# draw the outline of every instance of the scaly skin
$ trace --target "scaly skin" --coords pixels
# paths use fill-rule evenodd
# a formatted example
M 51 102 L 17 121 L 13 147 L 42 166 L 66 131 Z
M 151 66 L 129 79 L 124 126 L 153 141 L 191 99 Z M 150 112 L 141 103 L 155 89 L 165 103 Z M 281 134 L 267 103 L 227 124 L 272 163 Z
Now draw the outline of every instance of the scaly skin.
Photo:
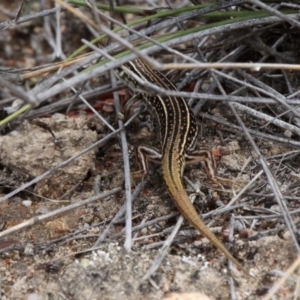
M 136 172 L 143 176 L 147 174 L 147 164 L 144 160 L 161 161 L 162 165 L 162 171 L 165 184 L 170 195 L 183 216 L 218 249 L 223 252 L 225 256 L 246 273 L 242 266 L 232 255 L 220 241 L 209 229 L 201 219 L 191 202 L 183 186 L 182 177 L 185 161 L 190 160 L 196 162 L 204 161 L 209 174 L 210 179 L 216 182 L 213 165 L 210 161 L 212 158 L 210 151 L 199 151 L 193 152 L 198 134 L 198 128 L 195 116 L 182 97 L 164 96 L 143 93 L 143 100 L 151 110 L 155 114 L 160 126 L 161 148 L 162 148 L 161 155 L 157 150 L 153 148 L 140 147 L 138 150 L 139 158 L 144 162 L 140 164 L 144 167 L 143 171 Z M 160 72 L 153 70 L 139 59 L 129 63 L 125 65 L 129 70 L 146 82 L 154 84 L 164 89 L 176 91 L 176 87 Z M 140 83 L 129 74 L 121 70 L 120 77 L 132 89 L 140 88 Z

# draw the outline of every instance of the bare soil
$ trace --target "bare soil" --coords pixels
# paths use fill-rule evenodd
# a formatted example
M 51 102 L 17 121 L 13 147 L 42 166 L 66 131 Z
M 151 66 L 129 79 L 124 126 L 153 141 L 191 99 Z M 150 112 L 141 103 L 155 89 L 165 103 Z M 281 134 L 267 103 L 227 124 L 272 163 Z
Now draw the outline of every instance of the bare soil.
M 83 104 L 73 103 L 74 94 L 68 89 L 0 129 L 0 296 L 1 300 L 79 299 L 162 299 L 166 300 L 263 299 L 272 289 L 277 288 L 272 299 L 300 299 L 300 282 L 299 269 L 290 270 L 298 257 L 295 245 L 274 196 L 274 189 L 263 173 L 246 189 L 227 212 L 217 212 L 238 195 L 241 189 L 262 170 L 259 157 L 241 132 L 225 125 L 224 122 L 237 122 L 227 106 L 213 101 L 206 104 L 201 111 L 221 122 L 212 121 L 199 113 L 198 120 L 200 129 L 198 149 L 219 149 L 218 176 L 231 180 L 221 187 L 210 182 L 201 165 L 186 167 L 184 180 L 187 192 L 196 198 L 194 204 L 206 223 L 248 271 L 248 276 L 234 266 L 228 267 L 224 255 L 211 246 L 209 241 L 185 222 L 173 241 L 168 253 L 150 280 L 143 280 L 177 221 L 179 214 L 164 186 L 160 169 L 152 166 L 149 179 L 133 204 L 133 243 L 131 252 L 124 251 L 125 229 L 124 215 L 109 228 L 105 240 L 99 247 L 91 249 L 98 238 L 106 229 L 125 202 L 123 162 L 119 135 L 97 146 L 68 163 L 64 163 L 109 134 L 110 130 Z M 293 212 L 295 231 L 299 222 L 300 177 L 298 148 L 291 145 L 299 140 L 298 134 L 239 111 L 240 116 L 248 128 L 276 137 L 272 140 L 252 134 L 283 195 L 288 210 Z M 19 70 L 22 75 L 25 68 L 31 68 L 53 63 L 56 58 L 51 44 L 54 34 L 55 14 L 46 23 L 43 17 L 0 30 L 0 67 Z M 289 34 L 288 43 L 277 50 L 293 59 L 297 57 L 292 46 L 298 51 L 296 29 L 281 24 L 268 34 L 259 36 L 260 46 L 269 46 L 255 51 L 254 38 L 243 42 L 244 32 L 233 32 L 217 51 L 211 61 L 218 61 L 232 51 L 230 44 L 238 46 L 245 42 L 246 48 L 239 59 L 246 62 L 259 60 L 263 55 L 270 55 L 269 60 L 278 62 L 272 44 L 284 35 Z M 82 38 L 90 40 L 94 39 L 94 31 L 81 20 L 68 11 L 62 11 L 59 29 L 63 37 L 62 49 L 66 56 L 82 45 Z M 133 149 L 138 145 L 145 144 L 160 147 L 156 125 L 138 126 L 152 117 L 144 113 L 126 129 L 129 147 L 131 170 L 138 169 Z M 274 87 L 283 95 L 291 94 L 289 85 L 298 90 L 300 75 L 295 71 L 277 74 L 251 71 L 249 73 Z M 87 98 L 93 106 L 112 126 L 117 127 L 113 95 L 109 85 L 105 92 Z M 104 199 L 98 200 L 41 222 L 38 218 L 69 205 L 76 204 L 117 187 L 121 187 L 122 191 Z M 259 111 L 299 126 L 299 118 L 292 118 L 285 106 L 248 103 Z M 21 1 L 0 1 L 0 25 L 16 16 Z M 0 88 L 0 117 L 5 116 L 1 107 L 12 108 L 18 101 L 10 89 Z M 27 92 L 54 74 L 29 77 L 22 82 L 11 81 Z M 110 83 L 107 74 L 87 82 L 87 92 Z M 26 15 L 42 10 L 40 1 L 25 1 L 22 14 Z M 228 81 L 223 84 L 228 93 L 238 90 L 240 86 Z M 1 198 L 32 181 L 24 190 L 4 201 Z M 126 87 L 118 92 L 122 106 L 129 97 Z M 202 82 L 201 93 L 213 82 L 211 76 Z M 262 96 L 249 88 L 243 96 Z M 186 24 L 191 27 L 203 21 L 195 19 Z M 207 40 L 208 48 L 218 38 L 214 36 Z M 94 15 L 86 8 L 80 9 L 92 19 Z M 46 8 L 54 7 L 52 1 L 46 1 Z M 280 143 L 279 138 L 284 138 L 292 143 Z M 28 220 L 32 220 L 31 226 L 22 227 Z M 184 53 L 191 45 L 181 45 Z M 14 233 L 1 235 L 15 227 Z M 133 182 L 133 191 L 140 182 Z M 50 174 L 38 180 L 46 171 Z M 139 7 L 146 4 L 134 1 Z M 71 112 L 66 112 L 71 102 Z M 168 78 L 176 78 L 176 72 Z M 147 16 L 154 11 L 146 11 Z

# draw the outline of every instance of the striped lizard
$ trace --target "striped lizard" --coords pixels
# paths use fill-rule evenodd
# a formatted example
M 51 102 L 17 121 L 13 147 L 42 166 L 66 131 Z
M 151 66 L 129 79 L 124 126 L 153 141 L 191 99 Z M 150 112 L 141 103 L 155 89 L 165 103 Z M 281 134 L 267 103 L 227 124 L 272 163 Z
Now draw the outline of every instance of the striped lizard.
M 160 162 L 162 166 L 163 179 L 169 193 L 182 215 L 218 249 L 230 260 L 236 265 L 244 271 L 243 267 L 213 233 L 209 229 L 201 219 L 190 200 L 183 186 L 182 177 L 185 163 L 195 163 L 204 162 L 206 171 L 209 177 L 212 181 L 217 182 L 215 174 L 215 161 L 211 152 L 207 150 L 194 150 L 198 133 L 198 128 L 195 116 L 185 101 L 182 97 L 152 95 L 143 92 L 143 101 L 156 117 L 159 123 L 161 143 L 161 152 L 152 147 L 141 146 L 137 148 L 137 154 L 141 169 L 133 173 L 133 177 L 143 177 L 147 175 L 148 171 L 148 161 Z M 161 72 L 152 69 L 140 59 L 124 64 L 131 71 L 129 72 L 123 68 L 118 70 L 118 75 L 122 81 L 126 83 L 132 90 L 137 90 L 140 86 L 139 82 L 129 74 L 133 73 L 139 77 L 145 82 L 149 82 L 167 90 L 176 90 L 176 88 Z

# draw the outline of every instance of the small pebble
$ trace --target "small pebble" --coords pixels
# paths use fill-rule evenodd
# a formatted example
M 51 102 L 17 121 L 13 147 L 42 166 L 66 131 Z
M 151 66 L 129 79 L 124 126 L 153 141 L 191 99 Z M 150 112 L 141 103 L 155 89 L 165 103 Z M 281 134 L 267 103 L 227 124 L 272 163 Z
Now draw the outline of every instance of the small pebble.
M 29 207 L 31 206 L 32 202 L 33 201 L 27 200 L 23 200 L 22 203 L 24 206 Z

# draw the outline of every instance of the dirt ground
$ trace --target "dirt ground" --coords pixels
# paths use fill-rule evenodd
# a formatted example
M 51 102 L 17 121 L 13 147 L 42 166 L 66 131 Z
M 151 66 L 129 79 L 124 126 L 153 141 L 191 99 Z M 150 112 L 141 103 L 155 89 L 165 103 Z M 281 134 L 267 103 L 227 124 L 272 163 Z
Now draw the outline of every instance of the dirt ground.
M 263 173 L 259 158 L 245 137 L 238 131 L 199 115 L 198 120 L 200 131 L 197 148 L 218 149 L 218 176 L 232 180 L 221 187 L 209 181 L 202 165 L 187 167 L 183 177 L 187 192 L 195 198 L 194 205 L 209 227 L 240 262 L 249 275 L 233 266 L 228 267 L 225 257 L 185 221 L 178 232 L 161 264 L 157 264 L 157 257 L 161 254 L 163 245 L 177 222 L 179 214 L 164 186 L 160 169 L 152 166 L 149 178 L 133 203 L 132 215 L 133 229 L 132 251 L 124 250 L 126 224 L 124 213 L 117 221 L 111 222 L 125 203 L 124 170 L 120 139 L 117 135 L 104 143 L 94 144 L 110 133 L 105 124 L 81 103 L 77 103 L 70 112 L 66 112 L 74 95 L 68 89 L 47 102 L 44 106 L 33 109 L 30 114 L 0 129 L 0 300 L 80 299 L 162 299 L 166 300 L 261 299 L 300 299 L 300 279 L 297 250 L 274 196 L 272 187 Z M 255 140 L 286 200 L 285 204 L 293 214 L 295 227 L 299 222 L 300 177 L 298 148 L 286 143 L 280 143 L 279 137 L 298 142 L 298 135 L 241 112 L 240 116 L 249 128 L 275 136 L 273 140 L 255 136 Z M 45 29 L 54 28 L 53 23 L 43 23 L 43 19 L 15 25 L 0 32 L 0 66 L 16 69 L 30 68 L 53 62 L 53 50 Z M 158 146 L 159 138 L 148 122 L 151 118 L 148 113 L 143 113 L 126 130 L 129 145 L 130 169 L 137 170 L 134 148 L 143 143 Z M 67 54 L 81 46 L 81 38 L 93 39 L 93 31 L 68 12 L 62 12 L 61 29 L 64 38 L 63 49 Z M 105 119 L 117 129 L 112 90 L 88 99 Z M 236 122 L 226 105 L 211 101 L 201 111 L 218 120 Z M 0 1 L 0 23 L 13 19 L 17 11 L 19 1 Z M 3 88 L 0 92 L 0 117 L 4 115 L 2 107 L 12 107 L 16 102 L 9 89 Z M 41 10 L 39 1 L 25 2 L 23 15 Z M 43 78 L 28 78 L 21 86 L 26 92 L 44 80 L 47 76 Z M 87 85 L 90 89 L 107 84 L 108 76 L 91 80 Z M 115 188 L 121 189 L 107 197 L 81 204 Z M 118 91 L 122 106 L 129 97 L 128 89 Z M 149 279 L 144 278 L 155 262 L 159 267 Z M 103 232 L 107 234 L 100 246 L 92 247 Z M 25 185 L 25 189 L 7 199 L 2 198 Z M 257 175 L 259 175 L 240 196 L 238 192 Z M 269 110 L 258 106 L 260 111 L 279 114 L 273 106 Z M 224 211 L 218 211 L 236 197 L 237 201 Z M 298 90 L 297 74 L 291 71 L 294 85 Z M 278 78 L 254 73 L 273 82 Z M 54 106 L 63 99 L 71 99 L 62 106 Z M 62 214 L 64 208 L 72 205 L 77 207 Z M 246 52 L 248 56 L 241 56 L 247 61 L 255 57 Z M 228 89 L 237 89 L 234 84 L 223 85 Z M 91 145 L 95 146 L 81 155 L 77 155 Z M 133 181 L 132 192 L 141 183 Z M 203 89 L 211 83 L 210 79 L 204 81 Z M 143 122 L 147 125 L 140 128 L 135 126 Z
M 0 240 L 0 247 L 2 286 L 2 299 L 71 299 L 119 299 L 121 294 L 123 299 L 170 299 L 201 299 L 197 292 L 205 294 L 210 299 L 230 299 L 229 289 L 230 279 L 223 255 L 210 246 L 206 239 L 195 233 L 194 229 L 182 229 L 174 241 L 170 252 L 150 281 L 141 281 L 161 249 L 161 243 L 167 236 L 166 226 L 172 225 L 176 218 L 159 222 L 134 235 L 133 251 L 127 254 L 123 247 L 123 234 L 124 220 L 115 225 L 109 232 L 108 239 L 93 251 L 89 251 L 95 240 L 125 201 L 123 192 L 69 212 L 49 221 L 35 224 L 25 230 L 19 231 Z M 9 134 L 0 137 L 2 170 L 0 181 L 5 185 L 13 184 L 17 186 L 22 184 L 23 180 L 33 178 L 50 169 L 96 141 L 96 134 L 86 125 L 91 123 L 85 114 L 72 118 L 57 114 L 51 118 L 39 119 L 43 124 L 47 124 L 53 131 L 55 139 L 45 128 L 26 122 Z M 29 219 L 52 211 L 71 203 L 79 202 L 95 193 L 95 183 L 97 174 L 101 174 L 101 192 L 122 185 L 124 180 L 120 152 L 115 146 L 103 156 L 97 159 L 94 149 L 36 184 L 30 198 L 14 197 L 0 204 L 2 230 L 8 229 Z M 286 229 L 282 229 L 280 235 L 268 235 L 243 228 L 235 237 L 235 242 L 231 251 L 238 257 L 252 278 L 233 267 L 232 272 L 236 294 L 239 299 L 257 299 L 269 289 L 297 257 L 294 247 Z M 165 216 L 176 210 L 161 184 L 160 171 L 156 170 L 145 190 L 135 203 L 133 209 L 133 221 L 136 226 L 142 221 Z M 223 191 L 206 180 L 204 172 L 199 167 L 190 169 L 187 173 L 194 181 L 202 177 L 204 186 L 200 190 L 209 193 L 215 201 L 224 201 L 231 192 L 229 187 Z M 231 155 L 224 156 L 223 170 L 227 166 L 238 166 L 247 156 L 236 152 Z M 283 299 L 294 291 L 297 277 L 293 277 L 295 281 L 288 281 L 280 289 L 278 299 Z M 225 236 L 229 220 L 223 218 L 217 220 L 217 230 Z M 77 188 L 70 199 L 67 193 L 75 184 Z M 205 197 L 208 204 L 214 200 Z M 69 152 L 61 151 L 66 147 Z M 236 142 L 230 143 L 236 146 Z

